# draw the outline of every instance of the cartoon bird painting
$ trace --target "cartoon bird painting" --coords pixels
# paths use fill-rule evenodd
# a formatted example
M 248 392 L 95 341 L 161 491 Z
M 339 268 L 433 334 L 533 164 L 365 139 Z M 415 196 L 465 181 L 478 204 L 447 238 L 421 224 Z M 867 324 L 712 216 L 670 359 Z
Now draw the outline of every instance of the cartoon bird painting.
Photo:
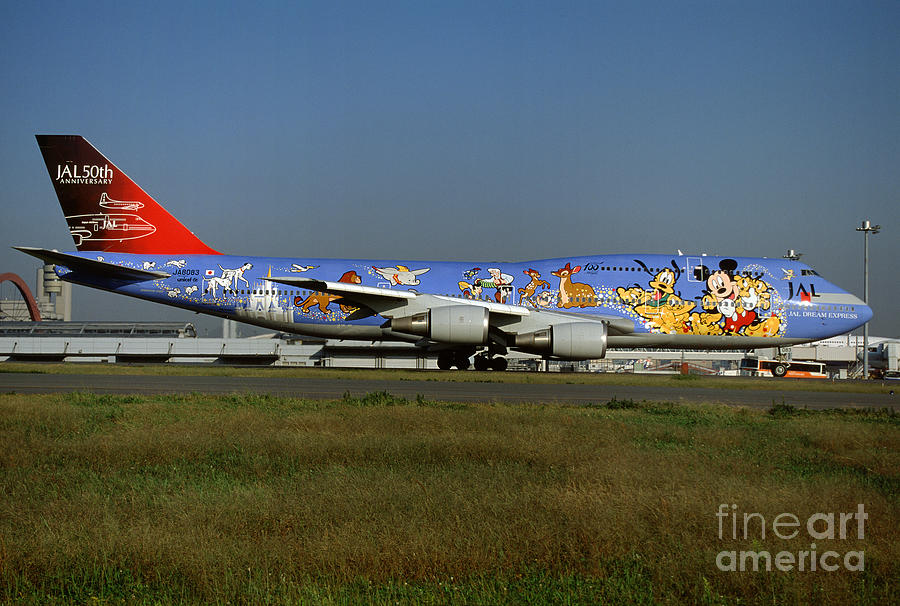
M 318 267 L 319 266 L 307 265 L 292 264 L 290 271 L 294 273 L 300 273 L 305 272 Z

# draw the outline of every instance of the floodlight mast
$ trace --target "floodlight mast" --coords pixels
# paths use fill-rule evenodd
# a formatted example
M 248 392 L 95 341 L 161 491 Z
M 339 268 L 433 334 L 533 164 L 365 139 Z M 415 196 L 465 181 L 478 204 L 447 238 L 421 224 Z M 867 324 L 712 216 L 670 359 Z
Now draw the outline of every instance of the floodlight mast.
M 868 271 L 869 253 L 869 248 L 868 241 L 869 233 L 878 234 L 882 226 L 878 225 L 872 225 L 868 219 L 862 222 L 861 227 L 857 227 L 856 230 L 864 233 L 864 302 L 868 307 L 869 285 Z M 863 329 L 864 333 L 863 362 L 863 380 L 869 379 L 869 362 L 868 339 L 868 322 L 865 322 Z

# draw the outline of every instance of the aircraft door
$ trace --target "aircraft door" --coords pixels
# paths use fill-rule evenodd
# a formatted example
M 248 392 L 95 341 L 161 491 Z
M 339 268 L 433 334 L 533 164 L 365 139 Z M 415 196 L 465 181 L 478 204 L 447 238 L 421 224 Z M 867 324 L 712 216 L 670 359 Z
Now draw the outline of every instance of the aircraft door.
M 664 303 L 666 294 L 660 290 L 656 289 L 654 292 L 654 299 L 652 308 L 652 315 L 656 317 L 660 316 L 661 311 L 665 303 Z
M 685 273 L 687 276 L 689 282 L 705 282 L 702 270 L 702 261 L 701 257 L 686 257 L 686 264 Z

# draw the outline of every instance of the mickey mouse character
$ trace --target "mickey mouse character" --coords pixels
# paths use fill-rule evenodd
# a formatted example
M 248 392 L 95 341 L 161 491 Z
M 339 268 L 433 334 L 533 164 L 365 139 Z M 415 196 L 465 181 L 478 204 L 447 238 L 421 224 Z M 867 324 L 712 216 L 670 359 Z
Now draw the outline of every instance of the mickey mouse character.
M 709 275 L 707 279 L 707 285 L 709 292 L 719 301 L 726 299 L 735 299 L 739 293 L 739 288 L 737 283 L 734 279 L 734 272 L 737 267 L 737 262 L 732 259 L 723 259 L 719 264 L 720 269 Z
M 733 259 L 722 259 L 719 263 L 719 269 L 712 272 L 705 266 L 701 266 L 701 275 L 706 281 L 707 289 L 702 298 L 702 308 L 708 312 L 697 318 L 698 322 L 703 319 L 712 325 L 724 320 L 724 332 L 733 334 L 742 327 L 737 311 L 740 289 L 734 278 L 734 272 L 737 267 L 737 262 Z M 721 314 L 719 318 L 714 320 L 714 315 Z

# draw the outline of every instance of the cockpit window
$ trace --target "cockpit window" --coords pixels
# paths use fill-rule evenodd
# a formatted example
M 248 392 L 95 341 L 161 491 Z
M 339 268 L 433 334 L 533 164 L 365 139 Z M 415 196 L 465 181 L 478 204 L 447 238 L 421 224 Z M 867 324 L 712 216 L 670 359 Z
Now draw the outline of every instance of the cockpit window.
M 810 269 L 802 269 L 801 271 L 801 275 L 806 276 L 811 275 L 816 276 L 820 275 L 814 270 Z

